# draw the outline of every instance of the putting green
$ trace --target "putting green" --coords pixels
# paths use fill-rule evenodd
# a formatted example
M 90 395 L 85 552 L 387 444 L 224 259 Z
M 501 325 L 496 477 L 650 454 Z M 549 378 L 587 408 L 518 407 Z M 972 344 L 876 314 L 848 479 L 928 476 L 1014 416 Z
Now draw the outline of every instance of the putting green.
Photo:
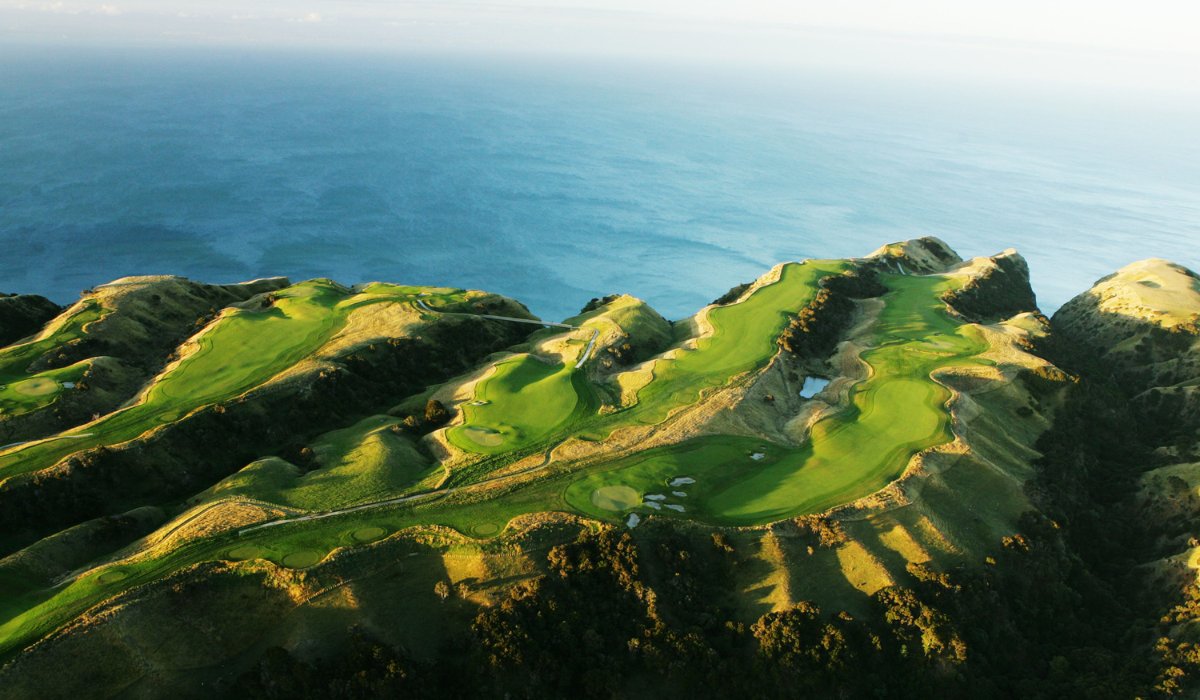
M 620 512 L 634 507 L 641 504 L 640 494 L 631 487 L 623 485 L 616 485 L 599 488 L 593 491 L 590 498 L 592 503 L 599 508 L 608 511 Z
M 372 527 L 362 528 L 352 533 L 352 538 L 360 542 L 368 542 L 380 539 L 387 533 L 383 527 Z
M 461 433 L 466 436 L 479 445 L 487 447 L 496 447 L 504 443 L 504 437 L 500 432 L 491 429 L 472 426 L 465 426 L 461 429 Z
M 448 431 L 447 436 L 451 443 L 464 450 L 487 454 L 506 452 L 529 444 L 590 412 L 592 392 L 582 372 L 577 374 L 573 365 L 561 363 L 549 364 L 529 355 L 518 355 L 498 363 L 494 372 L 476 385 L 474 399 L 489 402 L 483 405 L 463 404 L 464 424 Z
M 282 560 L 282 564 L 290 568 L 307 568 L 321 561 L 324 555 L 320 552 L 313 550 L 300 550 L 285 555 Z
M 500 526 L 495 523 L 481 523 L 472 527 L 471 530 L 473 534 L 486 537 L 496 534 L 500 530 Z
M 11 388 L 18 393 L 29 396 L 42 396 L 51 394 L 57 392 L 60 388 L 60 384 L 53 379 L 46 377 L 38 377 L 14 384 Z
M 254 559 L 262 557 L 263 551 L 260 547 L 252 545 L 243 545 L 230 550 L 228 553 L 229 558 L 239 561 Z
M 100 585 L 114 583 L 123 580 L 128 576 L 127 572 L 120 570 L 109 570 L 99 575 L 96 580 L 96 583 Z

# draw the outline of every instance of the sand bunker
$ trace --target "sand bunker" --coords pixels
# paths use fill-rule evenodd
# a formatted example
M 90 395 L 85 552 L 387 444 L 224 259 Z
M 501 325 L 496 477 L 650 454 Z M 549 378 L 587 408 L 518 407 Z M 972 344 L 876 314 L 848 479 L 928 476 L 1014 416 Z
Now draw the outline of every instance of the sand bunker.
M 766 457 L 765 453 L 754 453 L 750 455 L 750 459 L 758 461 Z
M 678 491 L 672 491 L 672 495 L 683 498 L 683 497 L 687 497 L 687 493 L 686 492 Z
M 637 506 L 640 500 L 638 492 L 628 486 L 620 485 L 606 487 L 595 490 L 591 496 L 592 503 L 602 509 L 610 511 L 622 511 Z
M 627 526 L 631 528 L 636 527 L 640 521 L 640 516 L 636 513 L 632 513 L 627 522 Z
M 108 584 L 117 582 L 123 580 L 128 576 L 127 572 L 119 570 L 111 570 L 103 573 L 96 579 L 96 584 Z
M 661 510 L 663 504 L 653 501 L 644 501 L 643 505 L 648 506 L 656 510 Z
M 261 557 L 262 552 L 261 548 L 253 545 L 243 545 L 230 550 L 228 553 L 229 558 L 238 561 L 242 561 Z
M 497 431 L 491 429 L 474 427 L 463 427 L 462 433 L 478 444 L 489 447 L 494 446 L 500 446 L 503 442 L 503 435 Z
M 49 378 L 42 377 L 30 379 L 13 385 L 10 387 L 18 393 L 30 396 L 40 396 L 54 393 L 60 388 L 58 382 Z
M 684 512 L 686 508 L 682 505 L 671 504 L 667 504 L 663 507 L 670 509 L 675 510 L 679 512 Z
M 685 485 L 690 484 L 696 483 L 695 479 L 688 477 L 677 477 L 669 482 L 668 485 L 672 487 L 677 487 Z
M 666 499 L 666 496 L 661 494 L 647 494 L 644 498 L 649 501 L 661 501 Z
M 282 559 L 282 564 L 290 568 L 306 568 L 315 564 L 321 560 L 323 556 L 320 552 L 313 550 L 301 550 L 288 554 Z
M 370 542 L 381 538 L 387 532 L 381 527 L 368 527 L 355 531 L 352 535 L 353 539 L 360 542 Z

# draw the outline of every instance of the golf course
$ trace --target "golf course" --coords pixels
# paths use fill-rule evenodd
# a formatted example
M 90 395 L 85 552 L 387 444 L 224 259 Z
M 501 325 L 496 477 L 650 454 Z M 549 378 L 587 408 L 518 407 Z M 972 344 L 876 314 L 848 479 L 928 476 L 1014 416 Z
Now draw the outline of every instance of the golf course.
M 707 307 L 691 320 L 670 324 L 623 297 L 548 329 L 523 328 L 530 340 L 488 357 L 475 371 L 430 387 L 417 400 L 395 395 L 392 405 L 369 406 L 307 439 L 305 467 L 269 453 L 178 502 L 163 504 L 168 517 L 154 534 L 97 558 L 73 560 L 51 578 L 16 567 L 0 567 L 0 658 L 6 658 L 108 598 L 206 561 L 268 561 L 291 570 L 315 567 L 337 551 L 368 547 L 397 533 L 444 527 L 481 542 L 502 540 L 513 518 L 541 513 L 567 513 L 619 527 L 639 527 L 649 518 L 683 519 L 718 526 L 755 526 L 821 512 L 877 492 L 902 475 L 914 454 L 953 439 L 947 402 L 952 393 L 932 377 L 943 368 L 989 364 L 978 356 L 990 347 L 975 325 L 951 317 L 941 296 L 964 282 L 955 275 L 876 274 L 885 291 L 855 339 L 863 372 L 799 441 L 708 429 L 691 414 L 715 397 L 735 396 L 753 386 L 781 358 L 780 335 L 822 290 L 822 279 L 860 268 L 851 260 L 811 260 L 779 266 L 731 304 Z M 128 405 L 79 428 L 0 451 L 0 480 L 39 472 L 84 449 L 122 444 L 200 409 L 250 395 L 360 326 L 362 348 L 398 333 L 399 327 L 355 325 L 354 312 L 380 304 L 403 306 L 404 334 L 420 334 L 427 325 L 485 310 L 465 290 L 374 284 L 351 290 L 324 279 L 279 289 L 263 309 L 228 308 L 187 342 L 173 362 Z M 82 370 L 74 365 L 34 375 L 22 374 L 37 349 L 19 345 L 0 352 L 0 410 L 51 399 Z M 412 416 L 432 395 L 450 397 L 451 424 L 415 430 Z M 621 343 L 666 348 L 632 364 L 614 364 L 607 349 Z M 38 347 L 42 352 L 87 322 L 87 308 Z M 431 448 L 435 437 L 457 450 L 451 455 Z M 625 385 L 637 387 L 623 403 L 613 399 Z M 727 413 L 742 410 L 738 401 L 724 399 Z
M 875 492 L 900 475 L 913 453 L 951 439 L 945 405 L 950 393 L 929 376 L 936 369 L 975 362 L 974 356 L 988 348 L 970 327 L 951 321 L 937 297 L 954 283 L 948 278 L 884 275 L 889 291 L 873 332 L 878 344 L 860 355 L 870 369 L 869 379 L 851 388 L 851 407 L 814 425 L 809 442 L 797 449 L 768 444 L 761 440 L 734 436 L 703 437 L 641 454 L 571 485 L 565 499 L 578 509 L 598 517 L 612 517 L 610 508 L 597 507 L 590 495 L 595 491 L 624 485 L 642 494 L 666 493 L 668 480 L 682 475 L 696 479 L 685 500 L 679 500 L 689 518 L 730 525 L 752 525 L 820 511 Z M 640 501 L 622 510 L 644 506 Z

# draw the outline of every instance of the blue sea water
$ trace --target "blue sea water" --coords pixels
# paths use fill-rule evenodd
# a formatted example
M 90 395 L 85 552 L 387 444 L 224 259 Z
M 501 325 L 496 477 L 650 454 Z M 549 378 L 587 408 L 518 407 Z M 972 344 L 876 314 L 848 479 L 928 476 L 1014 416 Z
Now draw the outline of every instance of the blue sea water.
M 519 298 L 547 320 L 568 317 L 594 296 L 625 291 L 648 301 L 670 319 L 689 315 L 733 285 L 755 278 L 777 261 L 865 254 L 887 242 L 935 234 L 968 257 L 1015 247 L 1028 258 L 1043 310 L 1051 311 L 1098 278 L 1133 260 L 1157 255 L 1200 268 L 1200 112 L 1149 96 L 1046 92 L 804 73 L 465 56 L 292 54 L 283 52 L 60 50 L 25 48 L 0 50 L 0 291 L 44 294 L 65 304 L 81 289 L 130 274 L 178 274 L 213 283 L 267 276 L 330 277 L 348 284 L 372 280 L 480 288 Z

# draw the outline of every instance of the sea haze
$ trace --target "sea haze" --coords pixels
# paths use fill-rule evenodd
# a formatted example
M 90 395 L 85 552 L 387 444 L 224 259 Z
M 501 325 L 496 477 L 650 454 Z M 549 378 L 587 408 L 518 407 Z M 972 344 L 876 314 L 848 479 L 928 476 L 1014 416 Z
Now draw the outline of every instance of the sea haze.
M 1042 307 L 1049 312 L 1105 274 L 1135 259 L 1159 256 L 1200 268 L 1200 113 L 1146 96 L 1018 93 L 998 88 L 923 85 L 845 76 L 481 57 L 9 49 L 0 59 L 0 291 L 42 294 L 66 304 L 84 288 L 130 274 L 177 274 L 215 283 L 265 276 L 329 277 L 348 284 L 372 280 L 479 288 L 517 297 L 547 320 L 570 316 L 591 297 L 624 291 L 647 300 L 669 318 L 681 318 L 779 261 L 867 254 L 883 242 L 938 235 L 967 257 L 1015 247 L 1030 261 Z

